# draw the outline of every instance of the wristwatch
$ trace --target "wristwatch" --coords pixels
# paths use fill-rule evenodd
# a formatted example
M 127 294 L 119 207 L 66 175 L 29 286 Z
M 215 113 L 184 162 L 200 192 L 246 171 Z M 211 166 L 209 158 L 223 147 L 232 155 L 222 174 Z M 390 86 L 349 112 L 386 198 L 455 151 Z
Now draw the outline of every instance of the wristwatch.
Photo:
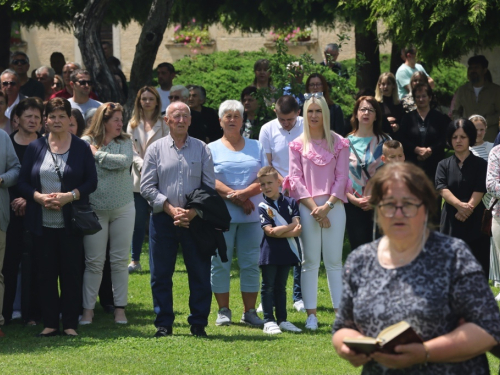
M 73 189 L 71 192 L 73 196 L 73 199 L 74 201 L 77 200 L 77 196 L 75 191 Z
M 330 209 L 333 209 L 335 205 L 335 204 L 329 201 L 326 202 Z

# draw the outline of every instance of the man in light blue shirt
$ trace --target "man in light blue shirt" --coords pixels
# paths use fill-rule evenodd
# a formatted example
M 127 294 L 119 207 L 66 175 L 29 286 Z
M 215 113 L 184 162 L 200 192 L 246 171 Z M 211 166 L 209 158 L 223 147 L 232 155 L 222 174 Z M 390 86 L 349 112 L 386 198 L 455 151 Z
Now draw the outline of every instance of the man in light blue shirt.
M 190 108 L 184 102 L 174 102 L 167 108 L 165 120 L 170 129 L 170 133 L 149 146 L 144 157 L 141 182 L 141 194 L 153 208 L 153 214 L 150 221 L 150 262 L 151 282 L 157 330 L 155 337 L 171 336 L 174 319 L 172 292 L 172 277 L 175 267 L 175 262 L 179 245 L 181 246 L 189 280 L 190 292 L 189 305 L 191 313 L 188 318 L 192 335 L 197 336 L 206 336 L 205 328 L 208 324 L 211 302 L 211 290 L 210 279 L 211 257 L 201 253 L 189 231 L 189 223 L 198 213 L 193 209 L 184 209 L 186 202 L 186 195 L 203 184 L 215 189 L 215 178 L 213 162 L 210 151 L 205 143 L 189 136 L 188 131 L 191 121 Z

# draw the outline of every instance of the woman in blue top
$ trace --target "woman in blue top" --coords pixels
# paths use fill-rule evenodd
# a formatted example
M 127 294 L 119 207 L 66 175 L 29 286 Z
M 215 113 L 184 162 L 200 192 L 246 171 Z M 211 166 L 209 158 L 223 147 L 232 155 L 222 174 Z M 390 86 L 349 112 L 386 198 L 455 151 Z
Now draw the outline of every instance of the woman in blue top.
M 257 141 L 243 138 L 240 132 L 242 125 L 244 107 L 239 101 L 229 100 L 222 103 L 219 109 L 220 123 L 224 133 L 222 138 L 209 144 L 214 164 L 216 180 L 216 189 L 225 201 L 230 214 L 232 218 L 230 230 L 224 234 L 227 245 L 227 255 L 230 262 L 222 263 L 219 257 L 212 257 L 211 284 L 219 309 L 216 325 L 229 325 L 231 321 L 231 311 L 229 307 L 230 272 L 232 257 L 236 246 L 238 257 L 238 264 L 240 268 L 240 286 L 244 307 L 244 311 L 241 322 L 251 325 L 260 326 L 264 323 L 256 314 L 255 305 L 260 285 L 259 258 L 261 233 L 259 216 L 257 208 L 260 201 L 260 188 L 257 178 L 257 174 L 261 167 L 267 165 L 267 160 L 261 144 Z

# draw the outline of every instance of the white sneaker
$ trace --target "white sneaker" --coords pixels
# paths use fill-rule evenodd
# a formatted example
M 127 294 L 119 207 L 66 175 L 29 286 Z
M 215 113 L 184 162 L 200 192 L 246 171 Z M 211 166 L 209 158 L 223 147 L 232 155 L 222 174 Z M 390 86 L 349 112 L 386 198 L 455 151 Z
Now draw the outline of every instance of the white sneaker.
M 231 324 L 231 320 L 232 316 L 231 310 L 225 307 L 222 307 L 218 312 L 218 313 L 215 325 L 218 326 L 227 326 Z
M 267 334 L 273 335 L 277 334 L 281 334 L 282 332 L 277 324 L 277 323 L 272 321 L 264 324 L 263 332 Z
M 128 266 L 128 270 L 129 274 L 132 273 L 137 272 L 142 270 L 142 268 L 140 262 L 134 263 L 135 262 L 131 262 Z
M 306 311 L 303 300 L 297 300 L 293 305 L 295 309 L 299 312 L 303 312 L 305 313 Z
M 496 301 L 499 302 L 500 302 L 500 292 L 495 298 Z
M 14 310 L 12 314 L 11 320 L 12 318 L 12 320 L 19 319 L 22 317 L 21 311 L 15 310 Z
M 303 331 L 297 327 L 290 322 L 288 321 L 284 321 L 279 324 L 279 328 L 283 331 L 288 331 L 290 332 L 299 333 Z
M 260 303 L 257 308 L 256 311 L 258 313 L 263 313 L 263 310 L 262 303 Z
M 311 330 L 317 330 L 318 328 L 318 322 L 317 317 L 313 314 L 312 314 L 308 316 L 306 321 L 305 328 Z

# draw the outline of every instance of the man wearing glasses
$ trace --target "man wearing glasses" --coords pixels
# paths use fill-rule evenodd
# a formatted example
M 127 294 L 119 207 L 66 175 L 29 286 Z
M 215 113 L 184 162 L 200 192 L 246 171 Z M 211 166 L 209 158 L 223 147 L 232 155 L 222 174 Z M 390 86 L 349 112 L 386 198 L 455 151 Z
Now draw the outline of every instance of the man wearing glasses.
M 42 84 L 36 80 L 32 78 L 28 77 L 28 72 L 30 68 L 29 57 L 23 52 L 17 51 L 12 54 L 10 66 L 12 70 L 13 70 L 18 74 L 19 78 L 20 93 L 27 97 L 38 97 L 44 100 L 45 96 L 45 90 Z
M 19 93 L 20 89 L 19 80 L 19 76 L 15 71 L 10 69 L 5 69 L 2 73 L 0 77 L 1 84 L 1 88 L 4 94 L 7 95 L 8 100 L 7 105 L 7 109 L 5 112 L 5 117 L 10 118 L 11 113 L 14 106 L 18 104 L 20 101 L 26 98 L 25 96 Z
M 79 109 L 84 117 L 89 109 L 97 108 L 103 103 L 90 98 L 91 91 L 92 87 L 92 83 L 90 74 L 87 70 L 79 69 L 73 72 L 70 77 L 70 85 L 72 89 L 73 93 L 73 97 L 67 100 L 70 102 L 72 108 Z

